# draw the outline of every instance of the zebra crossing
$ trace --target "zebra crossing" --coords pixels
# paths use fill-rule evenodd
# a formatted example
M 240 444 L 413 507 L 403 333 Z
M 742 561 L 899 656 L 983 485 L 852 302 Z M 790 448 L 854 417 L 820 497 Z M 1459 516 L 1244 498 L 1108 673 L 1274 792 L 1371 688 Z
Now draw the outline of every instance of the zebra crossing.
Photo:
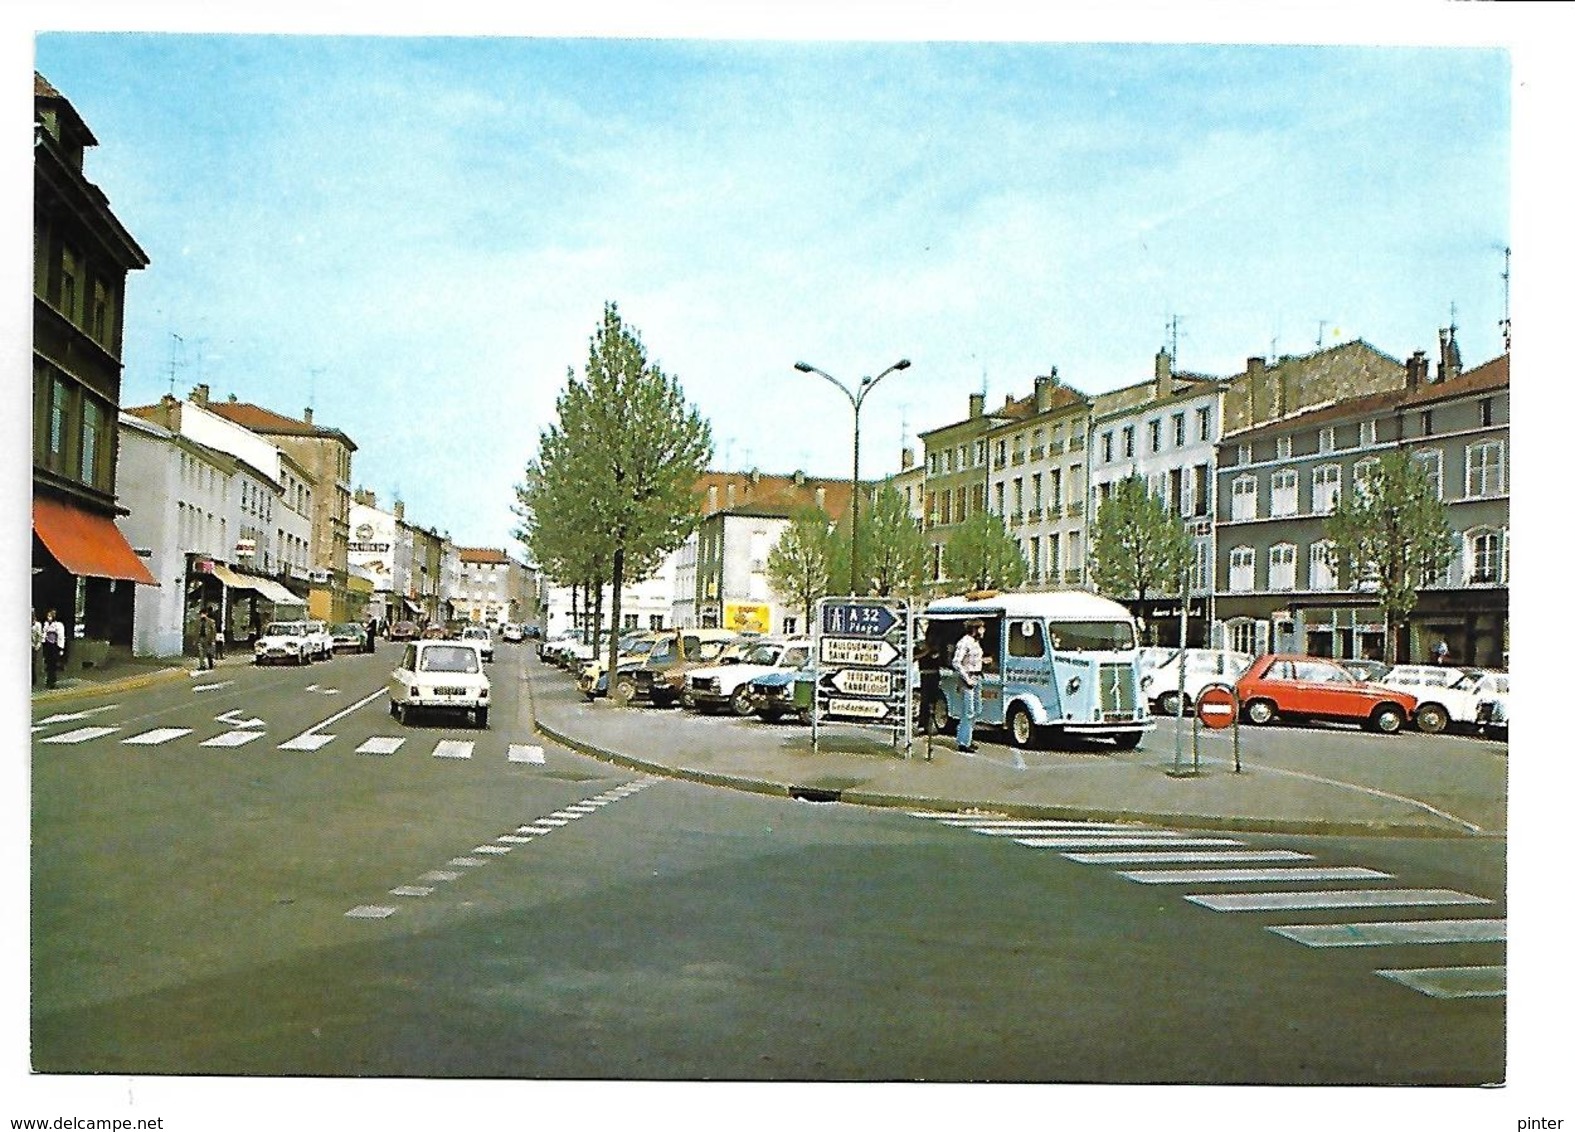
M 210 735 L 201 735 L 192 727 L 157 727 L 121 736 L 122 728 L 111 724 L 80 725 L 42 738 L 35 733 L 48 727 L 51 722 L 79 722 L 74 719 L 45 720 L 34 726 L 36 744 L 74 746 L 114 736 L 120 746 L 158 748 L 182 743 L 208 749 L 232 749 L 247 746 L 269 738 L 258 720 L 237 722 L 221 718 L 215 721 L 229 725 L 226 729 Z M 470 760 L 477 756 L 478 740 L 448 737 L 447 735 L 376 735 L 361 740 L 352 748 L 357 755 L 381 757 L 413 753 L 446 760 Z M 313 752 L 334 746 L 341 736 L 307 731 L 274 744 L 274 749 L 282 751 Z M 509 762 L 541 765 L 546 762 L 542 746 L 510 743 L 502 753 Z M 355 741 L 345 738 L 342 747 Z
M 1254 913 L 1272 916 L 1312 911 L 1350 912 L 1359 918 L 1341 922 L 1264 924 L 1265 931 L 1312 949 L 1454 944 L 1504 943 L 1507 938 L 1507 919 L 1464 915 L 1454 918 L 1378 920 L 1369 918 L 1379 909 L 1473 910 L 1494 900 L 1448 889 L 1385 887 L 1397 877 L 1374 868 L 1320 865 L 1311 854 L 1295 850 L 1249 848 L 1241 839 L 1109 822 L 1020 819 L 917 809 L 909 816 L 991 837 L 1005 837 L 1028 848 L 1056 850 L 1063 859 L 1078 864 L 1111 868 L 1122 879 L 1141 885 L 1208 886 L 1270 886 L 1262 890 L 1184 892 L 1184 898 L 1196 906 L 1224 914 Z M 1461 965 L 1376 969 L 1374 974 L 1419 993 L 1441 999 L 1505 997 L 1508 976 L 1504 965 Z M 1349 882 L 1352 887 L 1279 888 L 1304 882 Z

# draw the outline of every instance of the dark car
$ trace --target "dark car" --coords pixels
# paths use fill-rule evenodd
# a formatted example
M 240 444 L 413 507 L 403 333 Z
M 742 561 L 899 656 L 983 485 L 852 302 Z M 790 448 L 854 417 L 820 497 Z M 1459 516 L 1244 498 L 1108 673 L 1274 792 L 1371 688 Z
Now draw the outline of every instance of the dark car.
M 1413 719 L 1418 702 L 1414 696 L 1381 685 L 1363 682 L 1336 661 L 1327 658 L 1285 654 L 1267 654 L 1257 658 L 1235 683 L 1243 717 L 1255 724 L 1265 724 L 1276 718 L 1288 721 L 1315 719 L 1358 723 L 1382 733 L 1396 733 Z
M 388 632 L 388 636 L 391 641 L 408 641 L 417 639 L 420 635 L 420 629 L 415 622 L 406 620 L 392 623 Z

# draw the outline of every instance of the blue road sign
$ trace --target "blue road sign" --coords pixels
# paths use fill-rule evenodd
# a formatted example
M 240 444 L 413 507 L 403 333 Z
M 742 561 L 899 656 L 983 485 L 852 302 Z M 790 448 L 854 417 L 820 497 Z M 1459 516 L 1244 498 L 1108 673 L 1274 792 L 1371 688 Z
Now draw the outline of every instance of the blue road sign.
M 837 636 L 866 637 L 876 638 L 883 637 L 899 622 L 897 618 L 886 605 L 828 604 L 822 606 L 821 633 Z

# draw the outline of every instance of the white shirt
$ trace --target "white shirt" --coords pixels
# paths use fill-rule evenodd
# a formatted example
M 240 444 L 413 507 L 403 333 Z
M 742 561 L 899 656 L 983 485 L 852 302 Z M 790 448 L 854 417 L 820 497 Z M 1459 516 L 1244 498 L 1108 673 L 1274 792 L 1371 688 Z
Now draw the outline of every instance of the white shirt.
M 968 633 L 958 640 L 953 657 L 953 666 L 958 672 L 967 686 L 972 687 L 977 683 L 982 672 L 984 657 L 981 645 L 973 633 Z

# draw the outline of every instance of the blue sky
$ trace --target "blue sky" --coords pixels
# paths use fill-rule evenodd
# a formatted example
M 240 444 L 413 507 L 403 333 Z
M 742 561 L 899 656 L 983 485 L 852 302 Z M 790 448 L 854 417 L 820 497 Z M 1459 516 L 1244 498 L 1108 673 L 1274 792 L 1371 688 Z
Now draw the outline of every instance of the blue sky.
M 513 491 L 569 368 L 580 370 L 603 302 L 611 299 L 714 427 L 717 466 L 845 477 L 851 470 L 851 409 L 836 389 L 791 369 L 800 358 L 852 382 L 906 356 L 914 365 L 872 393 L 863 415 L 864 474 L 895 471 L 902 443 L 964 415 L 969 392 L 1022 395 L 1054 365 L 1064 381 L 1091 393 L 1145 379 L 1176 315 L 1180 366 L 1205 373 L 1238 373 L 1249 354 L 1299 353 L 1357 336 L 1398 357 L 1435 345 L 1453 310 L 1468 365 L 1500 352 L 1503 250 L 1510 237 L 1510 52 L 1490 46 L 1230 45 L 93 33 L 40 34 L 35 64 L 77 107 L 101 141 L 88 170 L 153 261 L 129 286 L 124 401 L 136 405 L 205 380 L 215 391 L 343 429 L 356 441 L 355 480 L 466 544 L 505 545 Z

